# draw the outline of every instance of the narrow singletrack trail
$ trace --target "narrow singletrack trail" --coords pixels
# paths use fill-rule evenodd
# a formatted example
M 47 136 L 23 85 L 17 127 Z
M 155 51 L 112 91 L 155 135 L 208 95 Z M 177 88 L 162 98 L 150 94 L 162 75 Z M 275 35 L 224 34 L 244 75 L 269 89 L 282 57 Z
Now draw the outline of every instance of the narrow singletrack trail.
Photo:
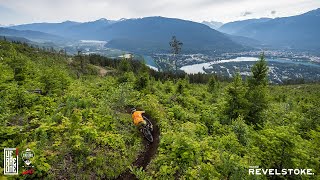
M 149 116 L 146 114 L 144 114 L 151 122 L 153 125 L 153 130 L 152 135 L 154 139 L 153 143 L 151 143 L 148 141 L 141 135 L 143 139 L 143 143 L 145 147 L 143 152 L 141 152 L 138 156 L 136 160 L 132 165 L 140 168 L 141 166 L 144 170 L 150 162 L 153 157 L 156 153 L 159 145 L 160 140 L 159 138 L 160 134 L 160 130 L 155 120 L 154 120 Z M 129 169 L 128 169 L 125 171 L 116 178 L 118 180 L 128 180 L 137 179 L 134 174 L 131 173 Z

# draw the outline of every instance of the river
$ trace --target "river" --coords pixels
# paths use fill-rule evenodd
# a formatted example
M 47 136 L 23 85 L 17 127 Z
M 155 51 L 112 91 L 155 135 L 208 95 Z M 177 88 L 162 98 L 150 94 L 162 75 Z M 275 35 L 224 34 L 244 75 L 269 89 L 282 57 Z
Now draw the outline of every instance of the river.
M 207 69 L 210 68 L 211 65 L 216 64 L 220 64 L 232 62 L 247 62 L 258 61 L 259 59 L 260 58 L 252 57 L 237 57 L 237 58 L 226 60 L 215 61 L 206 63 L 196 64 L 184 66 L 180 68 L 182 70 L 186 72 L 187 73 L 191 74 L 200 73 L 198 72 L 204 73 L 203 68 Z M 274 58 L 272 59 L 266 59 L 267 62 L 289 63 L 293 64 L 304 65 L 309 66 L 316 67 L 320 68 L 320 65 L 309 62 L 303 61 L 297 61 L 288 59 Z

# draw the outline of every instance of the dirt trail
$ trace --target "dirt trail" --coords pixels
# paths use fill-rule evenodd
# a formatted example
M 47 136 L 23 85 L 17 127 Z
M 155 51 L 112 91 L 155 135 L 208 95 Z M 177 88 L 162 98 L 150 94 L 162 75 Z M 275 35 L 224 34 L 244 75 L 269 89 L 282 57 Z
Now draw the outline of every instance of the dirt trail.
M 99 72 L 100 76 L 104 77 L 107 73 L 107 70 L 101 67 L 97 68 L 99 69 Z
M 151 160 L 154 155 L 155 155 L 159 145 L 160 140 L 159 138 L 160 134 L 160 130 L 155 120 L 154 120 L 149 116 L 146 114 L 144 115 L 152 122 L 153 126 L 153 130 L 152 134 L 154 139 L 153 143 L 150 143 L 141 135 L 143 138 L 143 143 L 145 147 L 144 151 L 138 155 L 136 161 L 131 165 L 139 167 L 143 167 L 143 169 L 145 169 Z M 115 179 L 120 180 L 127 180 L 138 179 L 134 176 L 136 175 L 131 174 L 130 170 L 128 168 L 126 171 L 121 174 L 120 174 L 118 178 Z
M 96 67 L 99 72 L 99 76 L 103 77 L 107 75 L 109 73 L 113 73 L 116 71 L 114 70 L 106 69 L 106 68 L 99 66 L 94 65 L 92 66 Z

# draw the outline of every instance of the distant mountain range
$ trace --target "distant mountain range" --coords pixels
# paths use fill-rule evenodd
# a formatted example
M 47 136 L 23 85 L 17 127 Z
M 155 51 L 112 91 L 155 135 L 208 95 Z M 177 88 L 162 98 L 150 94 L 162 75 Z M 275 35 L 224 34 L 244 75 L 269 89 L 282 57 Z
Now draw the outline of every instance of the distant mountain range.
M 147 18 L 129 19 L 124 19 L 117 21 L 113 21 L 102 19 L 95 21 L 83 23 L 68 21 L 60 23 L 38 23 L 21 25 L 9 27 L 18 30 L 28 30 L 39 31 L 56 35 L 62 37 L 81 40 L 81 39 L 102 40 L 108 41 L 107 47 L 115 48 L 137 52 L 153 52 L 155 51 L 166 52 L 170 51 L 169 41 L 171 40 L 172 36 L 176 36 L 178 40 L 184 43 L 183 47 L 183 51 L 188 52 L 208 52 L 212 53 L 221 52 L 239 51 L 244 49 L 243 46 L 231 40 L 224 34 L 210 28 L 204 24 L 178 19 L 159 17 L 145 17 Z
M 26 24 L 0 28 L 0 36 L 7 36 L 22 37 L 33 41 L 52 42 L 66 42 L 74 40 L 100 40 L 107 41 L 107 47 L 131 51 L 141 53 L 162 52 L 166 52 L 170 51 L 169 42 L 172 36 L 176 36 L 183 44 L 183 53 L 210 53 L 233 52 L 247 50 L 253 47 L 266 47 L 261 45 L 270 45 L 277 48 L 299 49 L 316 51 L 320 50 L 320 8 L 301 15 L 289 17 L 272 19 L 268 18 L 252 19 L 228 23 L 221 26 L 218 31 L 214 29 L 221 25 L 221 23 L 212 21 L 200 23 L 179 19 L 159 17 L 149 17 L 134 19 L 123 19 L 116 21 L 104 19 L 83 23 L 71 21 L 67 21 L 60 23 L 40 23 Z
M 64 21 L 66 22 L 58 23 L 40 23 L 24 24 L 20 25 L 12 26 L 10 28 L 18 30 L 26 30 L 39 31 L 55 35 L 61 35 L 63 31 L 67 30 L 71 27 L 76 25 L 81 24 L 81 23 L 70 21 Z
M 171 18 L 155 17 L 146 17 L 148 18 L 135 19 L 131 19 L 112 24 L 98 33 L 105 40 L 112 40 L 106 45 L 109 47 L 118 48 L 125 47 L 125 49 L 133 51 L 153 51 L 157 49 L 164 51 L 169 51 L 170 49 L 169 42 L 174 34 L 179 41 L 183 42 L 183 52 L 193 52 L 191 53 L 204 52 L 209 53 L 220 52 L 237 51 L 243 49 L 241 45 L 234 42 L 229 38 L 223 34 L 200 23 Z
M 39 31 L 59 36 L 71 39 L 96 39 L 96 32 L 101 29 L 106 27 L 113 23 L 117 22 L 118 21 L 108 20 L 103 18 L 95 21 L 86 22 L 82 23 L 71 21 L 67 21 L 60 23 L 39 23 L 25 24 L 9 27 L 18 30 L 28 30 Z
M 229 34 L 234 34 L 236 35 L 238 31 L 239 31 L 243 28 L 247 27 L 249 25 L 257 23 L 262 23 L 271 20 L 271 18 L 261 18 L 259 19 L 251 19 L 240 21 L 236 21 L 228 23 L 227 23 L 223 25 L 219 28 L 216 30 Z
M 26 30 L 19 30 L 8 28 L 6 28 L 0 27 L 0 36 L 12 37 L 19 38 L 17 37 L 24 38 L 25 38 L 32 41 L 43 42 L 57 42 L 57 43 L 65 41 L 65 39 L 56 35 L 54 35 L 38 31 Z
M 213 29 L 217 30 L 219 28 L 223 25 L 223 23 L 214 21 L 203 21 L 202 24 L 204 24 L 208 26 Z
M 317 9 L 300 15 L 289 17 L 280 18 L 272 19 L 260 19 L 240 21 L 236 22 L 228 23 L 219 28 L 219 31 L 230 34 L 239 36 L 243 36 L 251 38 L 256 39 L 264 43 L 269 44 L 275 47 L 280 48 L 296 49 L 312 51 L 320 51 L 320 9 Z

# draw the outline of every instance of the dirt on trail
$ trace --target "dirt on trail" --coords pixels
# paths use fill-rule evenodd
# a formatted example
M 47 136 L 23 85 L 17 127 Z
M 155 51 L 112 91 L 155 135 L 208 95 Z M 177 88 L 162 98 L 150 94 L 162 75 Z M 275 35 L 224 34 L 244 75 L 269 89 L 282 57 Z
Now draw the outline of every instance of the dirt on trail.
M 156 153 L 159 145 L 160 140 L 159 138 L 160 134 L 160 130 L 155 120 L 154 120 L 149 116 L 146 114 L 143 115 L 148 118 L 151 122 L 153 125 L 153 130 L 152 134 L 154 141 L 151 143 L 145 139 L 141 133 L 141 135 L 142 139 L 143 137 L 144 151 L 139 154 L 136 160 L 132 165 L 138 167 L 138 168 L 142 167 L 144 170 L 150 162 L 152 158 Z M 126 171 L 119 175 L 116 179 L 119 180 L 130 180 L 137 179 L 134 174 L 131 173 L 129 169 L 126 170 Z
M 104 67 L 93 65 L 96 69 L 97 67 L 98 73 L 98 75 L 101 77 L 103 77 L 107 75 L 107 74 L 111 74 L 117 72 L 115 70 L 111 69 L 107 69 Z

